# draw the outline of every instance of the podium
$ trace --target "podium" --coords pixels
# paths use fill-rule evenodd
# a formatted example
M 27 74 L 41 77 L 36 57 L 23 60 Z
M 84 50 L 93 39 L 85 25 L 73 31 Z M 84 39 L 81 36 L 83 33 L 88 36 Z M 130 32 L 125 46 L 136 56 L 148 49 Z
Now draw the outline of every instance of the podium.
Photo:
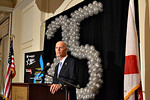
M 12 100 L 66 100 L 67 97 L 67 100 L 70 100 L 69 93 L 70 92 L 66 92 L 65 90 L 58 90 L 55 94 L 51 94 L 50 89 L 50 85 L 35 83 L 12 83 Z M 68 93 L 67 95 L 65 94 Z

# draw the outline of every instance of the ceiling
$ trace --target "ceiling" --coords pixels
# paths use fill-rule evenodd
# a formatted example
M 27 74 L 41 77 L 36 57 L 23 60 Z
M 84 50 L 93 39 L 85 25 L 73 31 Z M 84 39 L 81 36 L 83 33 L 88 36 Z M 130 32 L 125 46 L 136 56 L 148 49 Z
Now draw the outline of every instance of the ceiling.
M 32 2 L 33 1 L 35 1 L 33 0 L 0 0 L 0 25 L 7 19 L 9 18 L 10 14 L 13 10 L 14 8 L 18 9 L 22 9 Z M 42 11 L 41 9 L 44 9 L 43 13 L 44 12 L 46 12 L 45 10 L 50 9 L 48 13 L 51 12 L 51 13 L 55 11 L 63 2 L 65 0 L 35 0 L 36 2 L 38 7 L 40 6 L 38 5 L 38 4 L 43 5 L 41 4 L 46 5 L 45 3 L 47 2 L 53 5 L 48 5 L 48 8 L 47 8 L 43 6 L 41 6 L 39 7 L 43 7 L 44 8 L 39 9 L 41 8 L 38 9 Z M 54 8 L 56 9 L 52 9 L 52 7 Z
M 10 14 L 10 12 L 0 11 L 0 25 L 7 19 L 9 18 Z
M 9 18 L 11 11 L 10 9 L 13 9 L 15 6 L 17 2 L 17 0 L 0 0 L 0 25 L 7 19 Z

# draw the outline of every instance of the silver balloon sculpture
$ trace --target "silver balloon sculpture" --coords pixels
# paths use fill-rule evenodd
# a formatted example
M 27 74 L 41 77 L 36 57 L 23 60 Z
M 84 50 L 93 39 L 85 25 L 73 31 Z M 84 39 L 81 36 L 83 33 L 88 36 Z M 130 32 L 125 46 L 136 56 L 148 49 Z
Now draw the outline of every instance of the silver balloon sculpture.
M 101 86 L 103 82 L 102 77 L 103 70 L 102 67 L 101 62 L 101 58 L 99 57 L 100 53 L 96 50 L 94 46 L 92 44 L 91 46 L 87 44 L 85 46 L 81 45 L 81 47 L 79 41 L 80 36 L 79 32 L 80 28 L 80 22 L 86 18 L 98 14 L 98 13 L 103 11 L 102 8 L 102 3 L 95 1 L 92 2 L 94 3 L 89 3 L 88 6 L 84 6 L 83 8 L 80 8 L 71 13 L 71 18 L 69 18 L 65 15 L 63 16 L 61 15 L 58 17 L 48 25 L 48 28 L 46 32 L 47 38 L 47 39 L 51 39 L 54 35 L 54 34 L 61 25 L 62 31 L 62 40 L 65 41 L 68 46 L 68 48 L 71 53 L 71 55 L 80 59 L 86 59 L 88 60 L 87 64 L 89 69 L 88 72 L 90 76 L 89 77 L 89 81 L 86 86 L 85 88 L 78 89 L 76 90 L 77 94 L 77 99 L 79 100 L 83 100 L 94 99 L 96 94 L 98 93 L 98 90 Z M 47 72 L 48 72 L 49 75 L 54 75 L 55 66 L 59 63 L 59 59 L 58 58 L 54 58 L 53 62 L 55 63 L 51 64 L 51 68 L 49 68 Z M 47 75 L 45 77 L 45 83 L 50 83 L 52 82 L 52 78 Z

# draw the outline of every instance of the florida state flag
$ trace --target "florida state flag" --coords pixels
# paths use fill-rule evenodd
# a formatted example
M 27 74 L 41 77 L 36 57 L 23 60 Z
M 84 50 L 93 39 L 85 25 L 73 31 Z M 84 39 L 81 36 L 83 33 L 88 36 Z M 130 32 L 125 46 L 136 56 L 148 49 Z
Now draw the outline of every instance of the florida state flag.
M 134 1 L 135 0 L 130 0 L 128 12 L 127 30 L 126 41 L 126 45 L 125 60 L 124 77 L 124 100 L 143 100 L 141 84 L 140 70 L 139 59 L 138 40 L 136 27 L 135 20 L 134 2 Z

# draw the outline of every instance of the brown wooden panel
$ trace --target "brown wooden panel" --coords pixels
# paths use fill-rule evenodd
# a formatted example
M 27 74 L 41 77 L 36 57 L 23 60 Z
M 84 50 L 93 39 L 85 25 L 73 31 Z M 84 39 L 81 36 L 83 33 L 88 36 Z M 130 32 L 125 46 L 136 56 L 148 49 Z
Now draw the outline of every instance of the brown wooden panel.
M 27 87 L 23 87 L 13 86 L 12 89 L 12 100 L 27 100 Z
M 65 97 L 66 95 L 64 90 L 60 90 L 54 94 L 51 94 L 49 90 L 50 89 L 50 85 L 42 84 L 25 83 L 13 83 L 12 86 L 13 89 L 12 94 L 12 98 L 13 96 L 12 100 L 65 100 Z

